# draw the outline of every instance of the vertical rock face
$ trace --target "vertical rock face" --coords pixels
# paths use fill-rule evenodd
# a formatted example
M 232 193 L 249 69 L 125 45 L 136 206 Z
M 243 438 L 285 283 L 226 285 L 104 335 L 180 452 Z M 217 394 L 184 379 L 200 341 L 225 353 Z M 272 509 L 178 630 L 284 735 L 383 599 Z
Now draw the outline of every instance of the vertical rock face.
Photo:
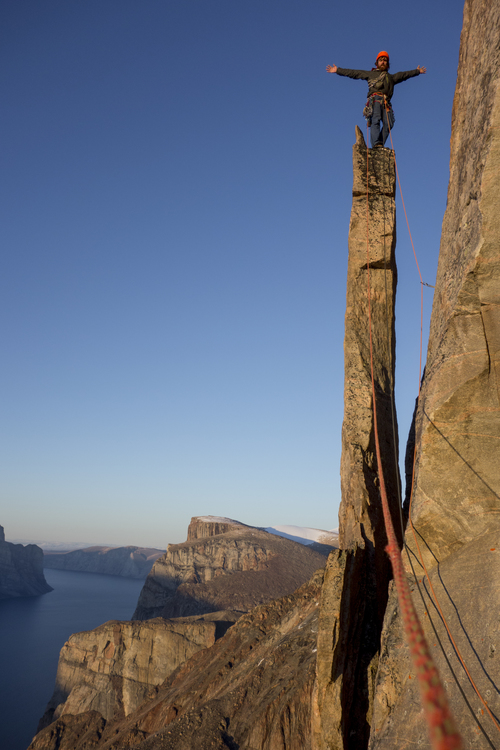
M 14 544 L 5 541 L 4 527 L 0 527 L 0 599 L 29 596 L 37 596 L 52 591 L 52 587 L 47 584 L 43 572 L 43 552 L 41 548 L 32 544 L 24 546 L 20 544 Z
M 96 711 L 107 720 L 131 714 L 154 687 L 160 684 L 181 664 L 199 650 L 212 646 L 216 639 L 217 623 L 200 621 L 180 618 L 174 621 L 159 619 L 143 623 L 110 621 L 93 630 L 72 635 L 61 649 L 54 693 L 38 729 L 44 728 L 63 714 L 82 714 L 88 711 Z
M 367 230 L 369 242 L 369 284 L 370 288 L 374 375 L 378 426 L 385 482 L 394 511 L 395 529 L 401 526 L 398 507 L 397 426 L 392 417 L 392 395 L 394 384 L 395 350 L 394 311 L 396 283 L 395 244 L 395 174 L 393 153 L 387 149 L 367 150 L 361 131 L 357 128 L 353 155 L 354 175 L 352 208 L 349 235 L 349 249 L 344 349 L 345 369 L 344 414 L 342 433 L 341 481 L 342 499 L 339 515 L 339 540 L 341 549 L 350 549 L 356 542 L 360 547 L 379 545 L 383 552 L 385 533 L 381 509 L 375 452 L 370 355 L 367 250 Z M 367 152 L 368 158 L 368 218 L 367 213 Z
M 199 517 L 192 517 L 188 527 L 187 540 L 188 542 L 225 533 L 234 530 L 238 527 L 251 528 L 237 521 L 228 518 L 212 516 L 203 516 Z
M 313 732 L 315 750 L 361 750 L 368 745 L 373 699 L 375 674 L 377 669 L 380 628 L 375 610 L 376 606 L 373 595 L 373 579 L 367 572 L 367 554 L 366 549 L 358 548 L 354 550 L 332 552 L 328 560 L 321 595 L 317 650 L 317 676 L 313 699 Z
M 415 484 L 411 513 L 426 564 L 429 568 L 500 520 L 499 497 L 500 491 L 500 275 L 500 55 L 498 44 L 500 33 L 500 5 L 492 0 L 466 0 L 457 81 L 453 110 L 448 201 L 444 220 L 425 374 L 417 417 Z M 414 535 L 407 529 L 407 544 L 415 551 Z
M 360 750 L 368 745 L 380 639 L 391 574 L 389 561 L 385 553 L 386 537 L 379 490 L 378 470 L 375 453 L 369 322 L 371 316 L 373 363 L 378 430 L 383 471 L 395 527 L 402 539 L 399 505 L 399 477 L 397 465 L 397 428 L 392 406 L 395 357 L 394 311 L 396 283 L 395 247 L 395 171 L 393 153 L 388 150 L 367 150 L 361 131 L 357 129 L 353 151 L 354 181 L 350 229 L 344 352 L 345 356 L 345 387 L 341 471 L 342 501 L 339 515 L 341 552 L 332 553 L 329 558 L 322 593 L 318 639 L 317 681 L 314 698 L 314 735 L 318 750 L 349 748 Z M 369 265 L 367 254 L 367 235 L 369 243 Z

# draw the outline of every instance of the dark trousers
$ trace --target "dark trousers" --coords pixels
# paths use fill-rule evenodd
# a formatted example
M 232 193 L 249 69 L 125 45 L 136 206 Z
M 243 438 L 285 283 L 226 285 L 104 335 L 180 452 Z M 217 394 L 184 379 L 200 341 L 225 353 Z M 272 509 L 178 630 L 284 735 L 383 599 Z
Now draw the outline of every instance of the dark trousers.
M 392 131 L 395 120 L 392 109 L 389 110 L 389 123 L 387 120 L 387 113 L 385 107 L 384 102 L 377 97 L 373 97 L 373 112 L 371 118 L 370 137 L 372 149 L 376 145 L 384 145 L 389 135 L 389 126 Z

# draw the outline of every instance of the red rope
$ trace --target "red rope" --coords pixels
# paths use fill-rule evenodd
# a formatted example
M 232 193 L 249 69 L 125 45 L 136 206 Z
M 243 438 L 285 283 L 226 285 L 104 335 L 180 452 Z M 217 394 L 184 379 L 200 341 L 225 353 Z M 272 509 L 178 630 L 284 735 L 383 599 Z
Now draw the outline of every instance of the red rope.
M 383 473 L 378 432 L 373 357 L 369 247 L 369 151 L 367 147 L 367 172 L 366 176 L 367 190 L 366 210 L 367 228 L 367 285 L 370 355 L 372 394 L 375 444 L 382 505 L 388 543 L 386 549 L 391 561 L 397 593 L 405 630 L 409 645 L 415 671 L 418 679 L 423 707 L 429 731 L 432 747 L 436 750 L 462 750 L 462 742 L 449 707 L 446 695 L 437 670 L 435 666 L 413 603 L 391 517 Z

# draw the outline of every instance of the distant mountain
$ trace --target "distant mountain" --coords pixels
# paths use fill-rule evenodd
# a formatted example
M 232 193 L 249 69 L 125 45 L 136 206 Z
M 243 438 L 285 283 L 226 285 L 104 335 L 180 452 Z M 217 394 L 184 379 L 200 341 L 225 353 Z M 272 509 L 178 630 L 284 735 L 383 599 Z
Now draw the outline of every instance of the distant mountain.
M 34 544 L 41 548 L 44 552 L 48 551 L 53 552 L 65 552 L 96 546 L 94 542 L 61 542 L 41 540 L 31 539 L 19 538 L 17 539 L 9 539 L 12 543 L 25 545 Z M 102 545 L 108 547 L 118 546 L 116 545 Z
M 94 546 L 67 552 L 61 552 L 45 551 L 44 556 L 44 568 L 72 571 L 95 573 L 120 576 L 138 579 L 146 578 L 154 563 L 166 551 L 153 548 L 140 548 L 135 546 L 113 547 Z
M 226 518 L 211 516 L 193 517 L 188 529 L 187 541 L 180 544 L 170 544 L 165 555 L 156 561 L 144 585 L 133 619 L 146 620 L 157 617 L 172 618 L 189 616 L 224 610 L 247 612 L 255 606 L 293 592 L 310 578 L 315 571 L 325 566 L 325 556 L 331 548 L 317 550 L 312 540 L 306 545 L 273 533 Z

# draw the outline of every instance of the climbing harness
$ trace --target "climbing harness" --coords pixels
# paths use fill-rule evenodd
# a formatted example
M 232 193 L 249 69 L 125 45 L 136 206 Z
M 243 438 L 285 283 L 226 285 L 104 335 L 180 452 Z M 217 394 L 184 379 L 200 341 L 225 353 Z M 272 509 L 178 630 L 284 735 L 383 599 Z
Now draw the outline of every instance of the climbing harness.
M 391 105 L 384 94 L 378 92 L 369 93 L 363 112 L 363 117 L 367 120 L 367 124 L 371 126 L 371 119 L 373 115 L 373 104 L 375 98 L 380 99 L 380 103 L 383 104 L 388 114 L 387 113 L 388 121 L 391 117 L 390 123 L 390 127 L 393 127 L 395 120 L 394 113 Z

